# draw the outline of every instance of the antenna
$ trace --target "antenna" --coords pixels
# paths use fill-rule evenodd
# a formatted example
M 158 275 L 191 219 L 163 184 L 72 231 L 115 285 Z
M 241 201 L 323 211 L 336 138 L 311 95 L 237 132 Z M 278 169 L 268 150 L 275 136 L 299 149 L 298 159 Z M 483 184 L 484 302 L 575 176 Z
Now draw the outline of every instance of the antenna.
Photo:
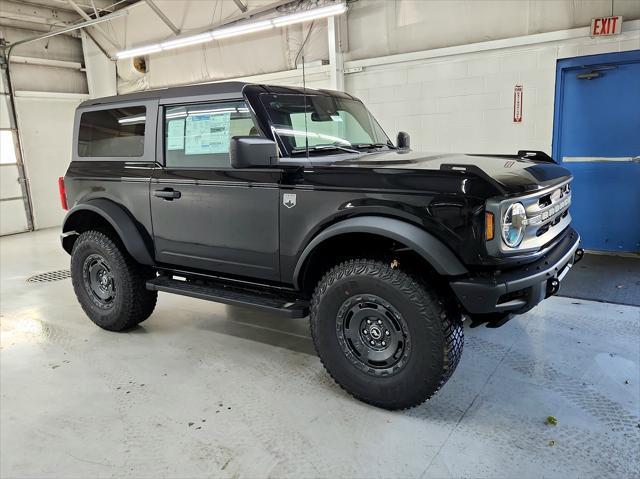
M 294 63 L 297 67 L 297 60 L 302 52 L 302 67 L 303 91 L 304 113 L 305 135 L 305 148 L 307 161 L 310 162 L 309 155 L 308 129 L 307 124 L 307 106 L 306 83 L 305 60 L 303 51 L 306 44 L 309 38 L 315 23 L 315 20 L 311 22 L 309 29 L 305 38 L 296 56 Z
M 302 63 L 303 81 L 303 94 L 304 110 L 305 132 L 305 144 L 306 156 L 308 162 L 309 160 L 309 145 L 308 138 L 307 115 L 307 107 L 306 86 L 305 63 L 305 58 L 303 53 L 302 57 L 303 65 Z

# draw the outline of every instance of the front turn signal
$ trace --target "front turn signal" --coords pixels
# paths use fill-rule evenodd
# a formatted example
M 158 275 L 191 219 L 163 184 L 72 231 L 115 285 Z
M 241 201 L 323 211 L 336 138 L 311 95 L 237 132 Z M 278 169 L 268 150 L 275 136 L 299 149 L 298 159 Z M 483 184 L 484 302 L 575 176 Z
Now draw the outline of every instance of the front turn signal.
M 492 240 L 494 237 L 494 217 L 493 213 L 487 212 L 485 212 L 485 237 L 486 241 Z

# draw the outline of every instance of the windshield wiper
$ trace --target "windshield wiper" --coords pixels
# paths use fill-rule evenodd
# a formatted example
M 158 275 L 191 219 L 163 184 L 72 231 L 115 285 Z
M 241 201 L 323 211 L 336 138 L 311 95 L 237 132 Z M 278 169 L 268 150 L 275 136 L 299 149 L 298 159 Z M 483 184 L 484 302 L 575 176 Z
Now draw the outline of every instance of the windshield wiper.
M 394 146 L 389 144 L 390 143 L 355 143 L 357 144 L 352 144 L 351 146 L 358 149 L 378 148 L 387 147 L 392 149 L 396 148 Z
M 348 152 L 349 153 L 360 154 L 360 152 L 356 150 L 349 148 L 337 145 L 317 145 L 308 148 L 310 152 L 320 152 L 336 150 Z M 306 148 L 296 148 L 292 150 L 292 155 L 297 155 L 302 153 L 306 153 Z

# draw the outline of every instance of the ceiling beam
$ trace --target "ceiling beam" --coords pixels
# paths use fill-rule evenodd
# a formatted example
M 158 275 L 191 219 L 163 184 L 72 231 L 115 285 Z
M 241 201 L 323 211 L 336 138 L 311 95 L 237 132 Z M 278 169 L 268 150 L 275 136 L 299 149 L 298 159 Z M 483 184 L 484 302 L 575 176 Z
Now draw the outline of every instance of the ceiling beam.
M 0 15 L 3 20 L 10 20 L 48 26 L 64 26 L 72 24 L 78 20 L 78 16 L 72 12 L 66 11 L 62 11 L 45 6 L 41 6 L 36 4 L 28 4 L 20 1 L 10 0 L 3 0 Z
M 244 13 L 247 11 L 247 6 L 244 4 L 243 4 L 242 0 L 233 0 L 236 5 L 241 12 Z
M 29 32 L 30 35 L 42 32 L 42 33 L 51 31 L 52 27 L 51 25 L 40 24 L 29 22 L 25 22 L 11 19 L 3 17 L 0 17 L 0 27 L 1 27 Z M 73 31 L 62 34 L 64 35 L 74 37 L 79 37 L 79 33 Z
M 100 25 L 95 25 L 96 30 L 101 33 L 102 37 L 114 48 L 119 51 L 120 47 L 115 41 L 113 41 L 104 29 Z M 92 18 L 77 5 L 74 0 L 67 0 L 68 3 L 77 11 L 79 15 L 87 21 L 93 20 Z
M 154 2 L 153 0 L 144 0 L 148 5 L 154 12 L 176 36 L 180 34 L 180 29 L 175 26 L 175 25 Z
M 90 19 L 84 22 L 75 24 L 59 29 L 54 30 L 37 36 L 22 39 L 12 43 L 5 48 L 5 54 L 8 62 L 10 59 L 12 50 L 17 46 L 28 43 L 45 39 L 65 33 L 84 28 L 114 19 L 128 14 L 128 10 L 121 10 L 97 19 Z
M 12 2 L 38 8 L 44 8 L 62 12 L 71 12 L 76 11 L 67 2 L 66 0 L 11 0 Z M 97 4 L 97 10 L 100 12 L 112 12 L 113 10 L 111 3 L 107 0 L 96 0 Z M 79 7 L 85 11 L 92 12 L 94 11 L 93 0 L 89 3 L 85 0 L 76 2 Z

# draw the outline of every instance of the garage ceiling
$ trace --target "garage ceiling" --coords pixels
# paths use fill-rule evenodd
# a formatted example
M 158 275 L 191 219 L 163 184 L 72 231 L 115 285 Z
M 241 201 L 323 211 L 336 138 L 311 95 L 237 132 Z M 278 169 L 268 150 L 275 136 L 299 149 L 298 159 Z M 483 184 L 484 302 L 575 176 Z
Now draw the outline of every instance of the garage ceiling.
M 2 15 L 0 15 L 0 26 L 16 28 L 41 32 L 51 30 L 56 27 L 66 26 L 86 20 L 86 17 L 94 18 L 98 16 L 102 16 L 137 2 L 139 0 L 122 0 L 118 1 L 112 0 L 3 0 L 2 5 Z

